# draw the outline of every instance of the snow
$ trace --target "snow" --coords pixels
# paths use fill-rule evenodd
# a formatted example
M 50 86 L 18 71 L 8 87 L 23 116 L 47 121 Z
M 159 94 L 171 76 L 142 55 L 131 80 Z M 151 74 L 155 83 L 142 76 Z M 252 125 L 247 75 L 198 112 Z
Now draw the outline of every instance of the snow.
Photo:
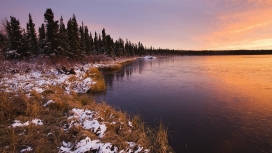
M 71 93 L 69 92 L 72 91 L 79 93 L 85 93 L 89 90 L 91 85 L 96 83 L 90 78 L 86 77 L 85 78 L 87 70 L 93 65 L 87 64 L 83 66 L 83 71 L 79 70 L 81 68 L 77 67 L 73 68 L 75 69 L 76 75 L 72 75 L 60 74 L 58 73 L 57 69 L 48 69 L 46 72 L 37 70 L 33 71 L 33 70 L 28 73 L 19 73 L 12 75 L 7 75 L 2 78 L 1 77 L 0 86 L 2 87 L 0 90 L 8 92 L 26 91 L 27 92 L 34 90 L 39 93 L 41 93 L 49 88 L 50 85 L 59 86 L 64 87 L 67 93 Z M 69 80 L 70 76 L 75 78 L 73 80 Z
M 28 126 L 30 124 L 39 125 L 43 125 L 43 124 L 42 120 L 38 119 L 33 119 L 32 121 L 28 121 L 24 123 L 20 123 L 22 122 L 18 120 L 14 120 L 15 123 L 13 124 L 12 125 L 13 128 L 18 127 Z
M 128 121 L 128 125 L 131 127 L 133 127 L 132 124 L 132 122 L 130 121 Z
M 75 144 L 76 145 L 71 145 L 71 143 L 69 143 L 63 142 L 63 146 L 60 147 L 60 152 L 63 153 L 81 153 L 86 152 L 92 150 L 96 150 L 97 153 L 115 153 L 119 150 L 118 149 L 117 147 L 114 147 L 113 151 L 111 151 L 112 145 L 111 143 L 102 143 L 101 141 L 97 140 L 92 140 L 88 137 L 84 138 L 86 139 L 83 139 Z
M 68 129 L 72 128 L 74 126 L 80 127 L 86 130 L 90 130 L 97 135 L 99 139 L 103 138 L 107 129 L 106 124 L 105 126 L 104 122 L 99 122 L 95 116 L 99 116 L 99 112 L 92 111 L 87 109 L 80 109 L 74 108 L 69 112 L 69 116 L 67 119 L 69 124 Z M 118 150 L 118 148 L 113 146 L 111 143 L 106 142 L 102 142 L 99 140 L 92 140 L 88 137 L 85 137 L 85 138 L 73 144 L 69 142 L 63 142 L 63 144 L 60 148 L 60 152 L 65 153 L 77 153 L 84 152 L 92 150 L 96 150 L 97 153 L 114 153 L 118 152 Z M 149 152 L 148 148 L 144 151 L 142 146 L 138 145 L 134 142 L 127 142 L 128 145 L 126 149 L 124 150 L 119 151 L 121 153 L 130 153 Z M 129 120 L 128 125 L 133 124 Z M 111 122 L 113 123 L 108 123 L 111 124 L 115 124 L 115 122 Z
M 22 149 L 20 152 L 20 153 L 29 152 L 33 150 L 31 147 L 27 147 L 26 149 Z
M 73 127 L 74 126 L 80 126 L 84 129 L 88 130 L 92 130 L 95 134 L 97 134 L 99 138 L 101 138 L 103 137 L 106 130 L 106 125 L 103 123 L 99 123 L 97 119 L 92 116 L 94 116 L 94 112 L 93 111 L 81 109 L 74 108 L 68 113 L 72 114 L 72 115 L 68 117 L 69 124 L 70 124 L 68 129 Z
M 142 58 L 147 59 L 153 59 L 157 57 L 152 56 L 146 56 Z
M 63 144 L 60 148 L 60 153 L 81 153 L 90 151 L 96 151 L 96 153 L 116 153 L 118 152 L 118 148 L 114 146 L 110 143 L 104 143 L 99 140 L 92 140 L 88 137 L 86 137 L 73 145 L 72 143 L 68 142 L 69 143 L 63 142 Z M 143 147 L 139 145 L 135 145 L 137 144 L 133 142 L 127 142 L 128 145 L 126 149 L 124 150 L 120 150 L 119 153 L 138 153 L 142 152 L 147 153 L 151 151 L 148 149 L 143 150 Z M 134 151 L 135 147 L 137 147 L 136 150 L 135 149 Z
M 50 104 L 52 103 L 56 103 L 52 100 L 50 100 L 43 105 L 45 107 Z
M 65 89 L 66 93 L 70 93 L 72 91 L 79 93 L 84 93 L 89 90 L 91 85 L 96 83 L 90 78 L 86 74 L 91 67 L 106 67 L 116 65 L 116 63 L 109 63 L 107 64 L 86 64 L 82 66 L 76 66 L 73 68 L 76 73 L 75 75 L 60 74 L 57 69 L 50 68 L 46 68 L 46 71 L 42 70 L 32 70 L 28 72 L 21 73 L 15 72 L 17 73 L 12 75 L 8 74 L 4 74 L 0 81 L 0 91 L 11 92 L 15 92 L 25 91 L 27 97 L 31 97 L 30 91 L 34 90 L 39 93 L 41 93 L 49 89 L 49 85 L 60 86 Z M 104 122 L 104 120 L 97 111 L 93 111 L 86 109 L 82 109 L 74 108 L 69 111 L 68 118 L 67 117 L 68 126 L 63 126 L 64 130 L 68 130 L 75 126 L 92 132 L 97 135 L 97 140 L 92 140 L 88 136 L 83 139 L 71 142 L 63 142 L 62 147 L 61 145 L 58 152 L 67 153 L 75 153 L 86 152 L 92 150 L 98 153 L 113 153 L 118 152 L 122 153 L 143 152 L 149 152 L 148 148 L 144 151 L 142 146 L 139 145 L 134 142 L 127 142 L 127 148 L 123 150 L 118 151 L 118 148 L 112 144 L 108 142 L 102 142 L 104 136 L 107 130 L 106 124 L 116 124 L 116 122 Z M 30 121 L 22 122 L 19 120 L 14 120 L 14 122 L 11 126 L 12 128 L 29 126 L 31 124 L 38 126 L 44 125 L 42 119 L 34 119 Z M 30 152 L 34 150 L 30 147 L 26 147 L 19 152 Z M 51 104 L 56 102 L 49 100 L 42 106 L 46 107 Z M 132 122 L 128 120 L 128 125 L 132 128 Z M 112 113 L 109 118 L 114 118 Z M 53 135 L 49 131 L 48 135 Z M 120 122 L 123 124 L 126 122 Z

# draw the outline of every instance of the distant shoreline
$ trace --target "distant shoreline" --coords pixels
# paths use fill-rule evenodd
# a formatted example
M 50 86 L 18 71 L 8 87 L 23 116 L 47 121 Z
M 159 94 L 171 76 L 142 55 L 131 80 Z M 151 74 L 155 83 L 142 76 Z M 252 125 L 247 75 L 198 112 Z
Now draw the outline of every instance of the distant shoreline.
M 263 55 L 272 54 L 272 50 L 198 50 L 200 51 L 192 50 L 180 50 L 180 54 L 183 55 Z

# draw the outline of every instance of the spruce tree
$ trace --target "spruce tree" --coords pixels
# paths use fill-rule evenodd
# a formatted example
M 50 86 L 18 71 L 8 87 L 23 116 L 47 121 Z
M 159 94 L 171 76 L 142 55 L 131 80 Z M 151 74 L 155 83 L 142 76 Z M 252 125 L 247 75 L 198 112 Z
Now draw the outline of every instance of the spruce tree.
M 69 52 L 70 48 L 69 50 L 69 42 L 68 35 L 67 31 L 63 22 L 63 20 L 62 15 L 60 19 L 59 30 L 59 52 L 60 56 L 67 56 Z
M 94 53 L 96 54 L 100 53 L 98 51 L 98 40 L 97 33 L 95 31 L 94 44 Z
M 31 50 L 30 46 L 31 48 L 31 39 L 29 33 L 27 32 L 23 29 L 22 32 L 21 47 L 22 51 L 21 58 L 29 59 L 33 54 L 32 54 Z
M 119 38 L 118 41 L 118 55 L 120 56 L 124 56 L 124 42 L 122 38 Z
M 76 19 L 76 17 L 73 13 L 73 17 L 69 19 L 68 23 L 67 24 L 67 28 L 69 40 L 70 48 L 69 56 L 72 57 L 79 58 L 81 55 L 80 49 L 79 34 L 78 25 Z
M 27 24 L 27 37 L 29 44 L 29 50 L 31 55 L 36 55 L 38 52 L 38 42 L 35 28 L 35 24 L 34 24 L 30 13 L 29 16 L 29 20 Z
M 111 57 L 113 56 L 113 50 L 114 46 L 113 43 L 114 45 L 112 38 L 111 39 L 110 35 L 108 35 L 106 36 L 107 48 L 106 46 L 107 50 L 107 55 Z
M 117 40 L 116 40 L 114 44 L 114 52 L 115 56 L 119 57 L 120 56 L 119 51 L 119 44 Z
M 84 33 L 85 47 L 86 53 L 89 55 L 91 51 L 91 43 L 89 33 L 88 28 L 86 25 L 84 29 Z
M 101 35 L 99 33 L 98 42 L 98 52 L 99 54 L 103 54 L 104 53 L 102 49 L 102 44 Z
M 22 29 L 21 29 L 19 20 L 12 16 L 10 16 L 10 21 L 11 22 L 7 21 L 6 30 L 8 34 L 7 48 L 6 51 L 5 56 L 9 58 L 21 58 L 24 54 L 23 46 L 22 41 L 23 36 L 22 33 Z
M 86 47 L 85 38 L 84 29 L 84 25 L 82 21 L 82 24 L 79 29 L 80 35 L 80 47 L 81 53 L 82 55 L 86 54 Z
M 44 15 L 44 17 L 46 24 L 46 45 L 45 49 L 44 49 L 47 55 L 49 55 L 53 56 L 57 54 L 59 54 L 59 46 L 58 29 L 58 21 L 55 21 L 54 18 L 54 14 L 51 9 L 47 9 Z
M 2 57 L 3 57 L 6 44 L 6 36 L 4 34 L 0 33 L 0 59 L 2 59 Z
M 101 44 L 102 48 L 102 52 L 105 53 L 107 49 L 106 38 L 106 33 L 104 27 L 102 30 L 102 40 Z
M 91 31 L 89 36 L 90 44 L 90 48 L 91 54 L 94 54 L 94 51 L 93 53 L 94 49 L 94 42 Z
M 45 36 L 45 27 L 43 23 L 40 28 L 39 26 L 39 40 L 38 38 L 39 44 L 39 53 L 43 53 L 42 54 L 44 53 L 44 48 L 46 44 L 44 43 L 46 43 Z

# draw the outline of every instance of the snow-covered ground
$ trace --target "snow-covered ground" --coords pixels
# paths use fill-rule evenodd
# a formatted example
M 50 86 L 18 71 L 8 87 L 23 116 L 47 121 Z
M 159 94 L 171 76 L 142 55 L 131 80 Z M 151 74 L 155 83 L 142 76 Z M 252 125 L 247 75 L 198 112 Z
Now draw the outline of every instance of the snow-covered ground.
M 33 90 L 39 93 L 41 93 L 49 88 L 49 86 L 60 86 L 64 88 L 66 93 L 68 94 L 72 91 L 79 93 L 84 93 L 89 89 L 91 85 L 97 83 L 87 75 L 90 68 L 96 68 L 113 66 L 118 63 L 111 62 L 107 64 L 92 64 L 78 65 L 73 67 L 75 74 L 66 74 L 60 73 L 59 69 L 51 67 L 42 70 L 36 69 L 31 69 L 27 72 L 21 72 L 13 74 L 4 74 L 0 81 L 0 91 L 10 92 L 15 93 L 21 91 L 28 93 Z M 59 147 L 59 152 L 64 153 L 78 153 L 97 150 L 95 152 L 102 153 L 129 153 L 150 152 L 150 150 L 142 147 L 142 146 L 133 142 L 125 142 L 128 146 L 124 149 L 117 148 L 115 145 L 109 142 L 105 142 L 101 140 L 106 134 L 107 129 L 107 125 L 117 124 L 115 122 L 111 122 L 111 123 L 101 120 L 100 113 L 99 111 L 84 109 L 74 108 L 69 111 L 67 118 L 67 125 L 62 126 L 64 131 L 69 131 L 71 128 L 76 127 L 82 129 L 87 130 L 93 133 L 97 136 L 97 139 L 94 139 L 87 136 L 75 142 L 67 142 L 63 141 L 62 146 Z M 38 119 L 34 119 L 30 121 L 22 122 L 19 120 L 14 120 L 14 123 L 8 127 L 13 128 L 29 126 L 31 124 L 35 126 L 43 126 L 44 124 L 42 120 Z M 21 152 L 30 152 L 34 150 L 30 145 L 20 151 Z M 54 103 L 56 103 L 52 100 L 48 100 L 43 106 L 45 108 Z M 132 128 L 132 122 L 130 121 L 122 122 L 131 128 Z M 31 97 L 31 94 L 26 94 L 30 97 Z M 112 114 L 111 117 L 115 117 Z
M 99 140 L 93 140 L 88 137 L 83 138 L 85 139 L 80 140 L 74 144 L 70 142 L 63 142 L 63 144 L 60 148 L 60 152 L 65 153 L 73 153 L 86 152 L 92 150 L 96 150 L 96 152 L 101 153 L 134 153 L 145 152 L 149 152 L 149 149 L 145 149 L 141 146 L 133 142 L 127 142 L 127 148 L 119 151 L 118 152 L 118 148 L 112 144 L 107 142 L 102 142 Z M 69 129 L 75 127 L 80 128 L 91 131 L 95 134 L 100 138 L 104 138 L 103 137 L 107 128 L 104 122 L 99 122 L 97 117 L 95 116 L 99 116 L 99 112 L 95 112 L 90 110 L 80 109 L 73 108 L 69 113 L 70 115 L 67 120 L 68 120 L 68 129 L 64 130 L 69 130 Z M 108 123 L 111 124 L 115 124 L 113 123 Z M 130 122 L 127 124 L 131 124 Z M 136 148 L 134 147 L 137 146 Z
M 13 129 L 15 127 L 19 127 L 28 126 L 30 124 L 39 125 L 43 125 L 43 121 L 39 119 L 33 119 L 32 121 L 28 121 L 24 123 L 20 123 L 22 122 L 18 120 L 13 121 L 16 123 L 12 124 Z
M 49 89 L 50 85 L 63 87 L 68 94 L 71 90 L 77 93 L 84 93 L 89 90 L 91 85 L 97 83 L 94 81 L 89 77 L 88 78 L 86 73 L 87 73 L 90 68 L 96 68 L 114 66 L 114 62 L 109 64 L 87 64 L 79 66 L 74 66 L 73 68 L 76 74 L 71 74 L 69 75 L 65 74 L 61 74 L 59 70 L 56 68 L 52 68 L 52 67 L 45 70 L 30 70 L 30 72 L 26 72 L 13 74 L 6 74 L 0 81 L 0 89 L 1 91 L 10 92 L 15 92 L 22 91 L 29 92 L 33 90 L 34 90 L 39 93 L 41 93 L 45 90 Z
M 143 59 L 155 59 L 157 57 L 153 56 L 144 56 Z

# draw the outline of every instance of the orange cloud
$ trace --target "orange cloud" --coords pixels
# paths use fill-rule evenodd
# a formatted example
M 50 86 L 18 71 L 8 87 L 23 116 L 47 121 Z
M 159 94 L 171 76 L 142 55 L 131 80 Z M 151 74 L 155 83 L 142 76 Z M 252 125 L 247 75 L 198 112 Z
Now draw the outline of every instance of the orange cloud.
M 271 18 L 272 10 L 272 1 L 255 0 L 251 0 L 243 1 L 245 7 L 243 8 L 243 4 L 239 1 L 231 0 L 230 4 L 226 5 L 225 12 L 224 7 L 222 12 L 218 13 L 215 27 L 213 27 L 214 29 L 210 34 L 203 37 L 202 38 L 205 42 L 204 48 L 207 49 L 265 49 L 272 48 L 272 22 Z

